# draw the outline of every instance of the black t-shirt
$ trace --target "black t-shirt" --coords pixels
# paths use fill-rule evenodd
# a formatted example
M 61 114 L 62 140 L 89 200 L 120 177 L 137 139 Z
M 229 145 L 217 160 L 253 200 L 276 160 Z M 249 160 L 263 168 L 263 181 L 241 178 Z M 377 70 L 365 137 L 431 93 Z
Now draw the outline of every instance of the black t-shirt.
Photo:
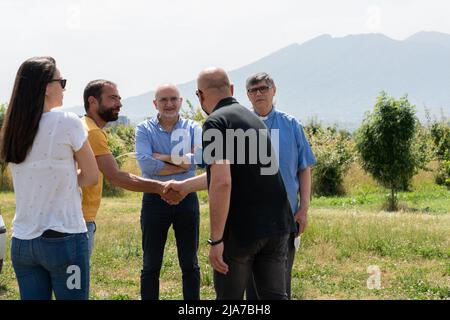
M 249 110 L 239 104 L 234 98 L 230 97 L 220 101 L 203 125 L 203 144 L 204 160 L 207 164 L 208 189 L 210 184 L 210 166 L 212 159 L 217 160 L 226 159 L 230 161 L 231 179 L 232 183 L 229 214 L 226 223 L 224 236 L 226 240 L 230 232 L 243 245 L 262 238 L 272 236 L 296 232 L 296 228 L 286 192 L 266 127 L 262 121 Z

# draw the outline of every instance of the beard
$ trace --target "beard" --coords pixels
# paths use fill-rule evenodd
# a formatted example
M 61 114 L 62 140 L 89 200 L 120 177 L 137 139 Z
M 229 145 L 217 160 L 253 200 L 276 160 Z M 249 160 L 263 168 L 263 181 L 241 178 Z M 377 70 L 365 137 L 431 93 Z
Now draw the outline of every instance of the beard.
M 98 114 L 103 121 L 108 122 L 116 121 L 118 118 L 118 113 L 116 116 L 115 112 L 116 108 L 108 108 L 100 104 Z

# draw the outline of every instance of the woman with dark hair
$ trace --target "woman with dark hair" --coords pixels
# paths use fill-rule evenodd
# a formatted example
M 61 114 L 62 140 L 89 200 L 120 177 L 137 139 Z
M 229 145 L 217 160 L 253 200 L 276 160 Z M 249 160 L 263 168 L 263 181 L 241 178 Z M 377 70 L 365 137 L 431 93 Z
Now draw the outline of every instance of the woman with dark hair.
M 37 57 L 26 60 L 19 68 L 0 136 L 0 159 L 9 163 L 12 174 L 16 201 L 16 210 L 13 222 L 13 232 L 11 246 L 11 260 L 18 281 L 21 299 L 46 300 L 51 299 L 53 291 L 57 299 L 88 299 L 89 291 L 89 266 L 87 230 L 82 213 L 79 186 L 96 185 L 98 177 L 98 168 L 81 121 L 75 114 L 63 112 L 50 112 L 53 108 L 61 106 L 66 80 L 62 79 L 54 59 L 50 57 Z

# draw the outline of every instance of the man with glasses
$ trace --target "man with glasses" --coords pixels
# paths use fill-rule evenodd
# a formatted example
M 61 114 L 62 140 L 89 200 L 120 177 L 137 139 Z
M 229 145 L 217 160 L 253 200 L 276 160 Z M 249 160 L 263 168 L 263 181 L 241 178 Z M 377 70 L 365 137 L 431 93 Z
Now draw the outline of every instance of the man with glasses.
M 303 234 L 307 225 L 307 214 L 310 202 L 311 188 L 311 168 L 316 162 L 314 155 L 306 138 L 301 124 L 293 117 L 283 112 L 276 109 L 273 104 L 276 88 L 274 81 L 267 73 L 258 73 L 248 78 L 246 83 L 247 93 L 249 99 L 253 106 L 253 110 L 258 117 L 263 121 L 269 130 L 279 130 L 279 152 L 278 157 L 280 170 L 287 193 L 292 212 L 294 213 L 294 218 L 297 224 L 298 231 L 297 235 Z M 290 235 L 288 247 L 288 256 L 286 268 L 286 286 L 288 298 L 291 299 L 291 277 L 295 254 L 295 235 Z M 253 277 L 251 277 L 247 290 L 247 300 L 254 300 L 258 299 L 258 293 L 254 285 Z M 298 198 L 300 194 L 300 206 Z
M 84 91 L 84 103 L 86 114 L 82 119 L 83 124 L 88 133 L 88 139 L 95 156 L 99 170 L 99 179 L 96 185 L 82 188 L 82 209 L 88 232 L 89 244 L 88 242 L 89 256 L 93 255 L 94 237 L 97 228 L 96 227 L 95 219 L 101 203 L 103 184 L 103 176 L 110 182 L 115 185 L 131 191 L 155 193 L 163 195 L 169 202 L 178 203 L 181 199 L 181 195 L 174 193 L 163 193 L 165 187 L 165 183 L 155 180 L 145 179 L 121 170 L 118 165 L 108 146 L 107 137 L 103 129 L 107 123 L 117 120 L 122 106 L 120 96 L 116 84 L 110 81 L 100 79 L 89 82 Z
M 262 156 L 262 149 L 272 150 L 271 143 L 263 122 L 249 110 L 239 104 L 233 97 L 233 87 L 225 71 L 220 68 L 208 68 L 201 72 L 197 80 L 198 89 L 196 93 L 203 109 L 208 115 L 203 127 L 203 158 L 207 165 L 207 174 L 179 182 L 172 183 L 168 186 L 183 194 L 208 187 L 210 219 L 209 259 L 214 271 L 214 284 L 218 300 L 242 300 L 249 276 L 253 273 L 260 297 L 265 300 L 287 300 L 284 276 L 287 251 L 287 241 L 290 234 L 295 232 L 295 225 L 281 176 L 278 169 L 266 174 L 267 163 Z M 252 143 L 246 137 L 242 148 L 236 143 L 235 134 L 253 131 L 259 132 L 258 143 Z M 272 151 L 270 158 L 276 162 L 276 158 Z M 232 155 L 226 150 L 233 150 Z M 254 156 L 256 163 L 251 160 Z M 246 160 L 241 163 L 240 158 Z
M 167 234 L 171 224 L 174 229 L 180 266 L 182 271 L 183 297 L 187 300 L 198 300 L 200 296 L 200 274 L 197 256 L 199 237 L 199 205 L 196 192 L 186 194 L 184 199 L 178 205 L 171 205 L 165 202 L 159 195 L 147 193 L 143 196 L 141 215 L 143 258 L 143 268 L 141 274 L 141 295 L 143 300 L 157 300 L 159 296 L 159 280 Z M 181 118 L 179 113 L 182 102 L 178 89 L 173 84 L 165 84 L 158 87 L 155 93 L 154 105 L 158 112 L 157 116 L 149 119 L 139 124 L 136 129 L 136 154 L 144 178 L 162 181 L 190 179 L 195 176 L 196 168 L 196 163 L 201 163 L 201 127 L 194 121 Z

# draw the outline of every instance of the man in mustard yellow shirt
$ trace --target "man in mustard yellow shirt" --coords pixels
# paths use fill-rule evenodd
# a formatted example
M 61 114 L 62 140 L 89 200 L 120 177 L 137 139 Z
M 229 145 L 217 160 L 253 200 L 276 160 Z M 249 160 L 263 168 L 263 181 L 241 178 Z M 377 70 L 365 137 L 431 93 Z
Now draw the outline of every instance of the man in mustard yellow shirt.
M 88 133 L 88 140 L 96 158 L 99 170 L 99 175 L 98 184 L 94 186 L 82 188 L 82 209 L 88 230 L 89 242 L 89 255 L 91 256 L 93 250 L 94 236 L 96 229 L 95 219 L 101 202 L 103 185 L 103 174 L 109 182 L 115 185 L 131 191 L 160 194 L 170 204 L 178 204 L 182 199 L 181 195 L 174 191 L 164 194 L 163 192 L 167 183 L 155 180 L 147 179 L 122 171 L 120 169 L 108 146 L 106 134 L 102 129 L 109 122 L 117 120 L 121 107 L 121 97 L 118 92 L 117 85 L 111 81 L 103 80 L 95 80 L 88 83 L 84 91 L 84 103 L 86 115 L 81 119 Z

